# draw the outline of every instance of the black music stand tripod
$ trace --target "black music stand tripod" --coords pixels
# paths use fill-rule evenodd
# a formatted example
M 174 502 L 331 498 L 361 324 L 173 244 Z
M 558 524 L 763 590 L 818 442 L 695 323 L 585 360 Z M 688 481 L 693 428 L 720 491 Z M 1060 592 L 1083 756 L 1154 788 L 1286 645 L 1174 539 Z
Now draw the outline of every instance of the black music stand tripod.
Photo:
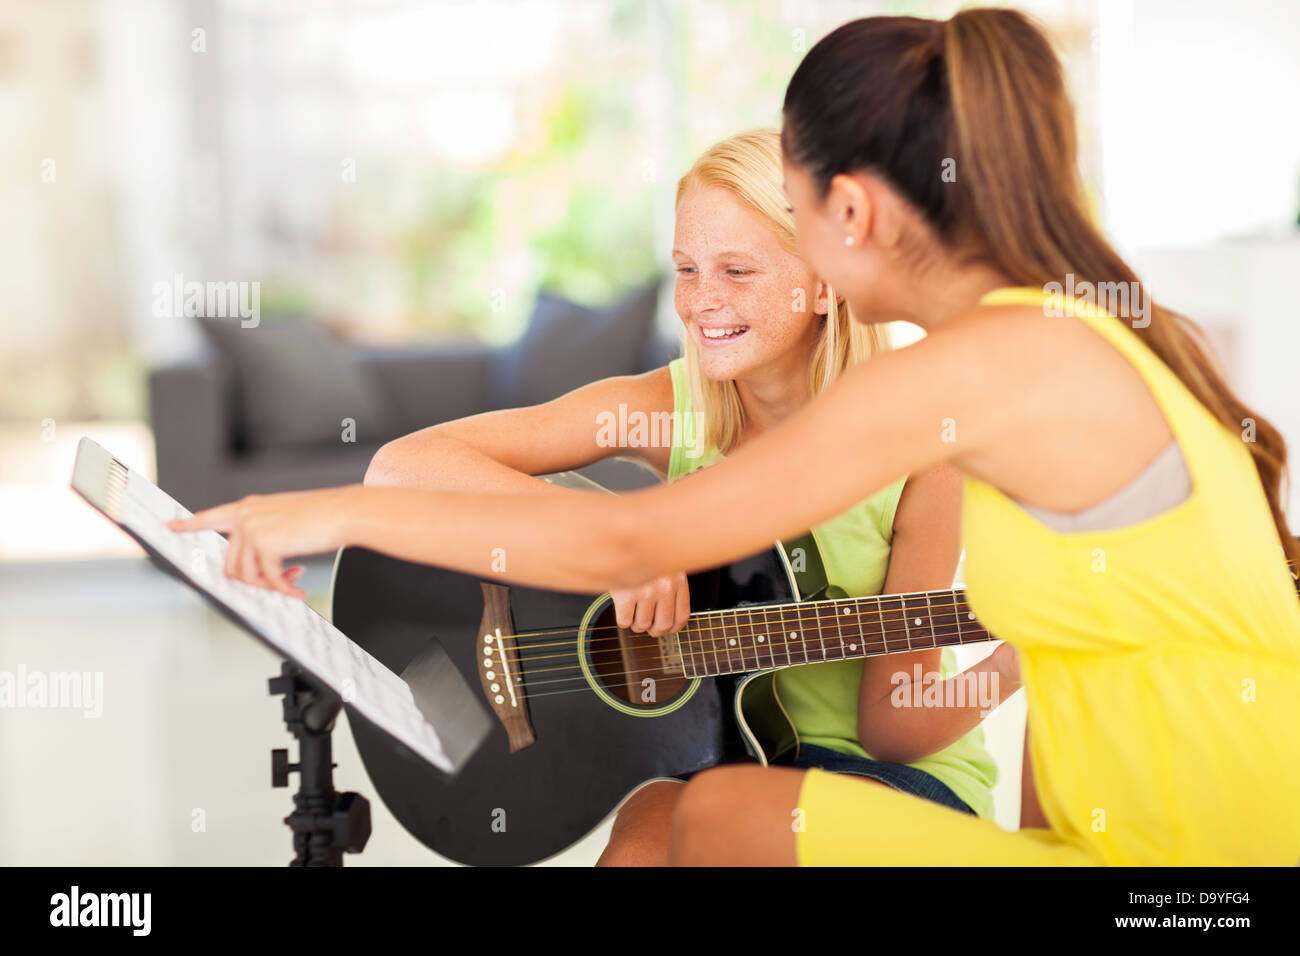
M 370 806 L 366 798 L 355 792 L 340 793 L 334 790 L 331 734 L 342 705 L 336 696 L 321 690 L 307 679 L 295 663 L 283 661 L 280 676 L 268 680 L 271 695 L 284 695 L 283 714 L 287 729 L 298 740 L 299 762 L 290 764 L 287 749 L 272 749 L 272 787 L 288 787 L 290 773 L 298 772 L 300 785 L 294 796 L 294 811 L 283 820 L 292 830 L 295 855 L 289 866 L 343 866 L 343 853 L 361 853 L 371 834 Z

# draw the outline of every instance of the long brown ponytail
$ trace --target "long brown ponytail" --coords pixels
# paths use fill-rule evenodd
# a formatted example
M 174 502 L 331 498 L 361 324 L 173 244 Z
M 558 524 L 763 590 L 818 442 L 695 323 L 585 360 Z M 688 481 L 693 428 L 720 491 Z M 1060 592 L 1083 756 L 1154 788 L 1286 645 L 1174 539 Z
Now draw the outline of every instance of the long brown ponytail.
M 1091 218 L 1078 166 L 1074 115 L 1059 62 L 1042 32 L 1024 15 L 1014 10 L 975 8 L 941 22 L 908 17 L 870 17 L 844 25 L 818 43 L 799 66 L 786 92 L 783 146 L 789 157 L 809 171 L 823 196 L 834 174 L 866 169 L 890 182 L 923 216 L 942 242 L 992 265 L 1018 284 L 1045 287 L 1048 283 L 1134 290 L 1129 301 L 1143 304 L 1133 330 L 1224 426 L 1237 433 L 1254 431 L 1249 447 L 1285 553 L 1300 566 L 1300 544 L 1288 531 L 1282 504 L 1287 452 L 1281 433 L 1234 395 L 1203 348 L 1199 331 L 1188 319 L 1150 301 L 1134 272 L 1105 240 Z M 940 176 L 945 167 L 956 176 Z

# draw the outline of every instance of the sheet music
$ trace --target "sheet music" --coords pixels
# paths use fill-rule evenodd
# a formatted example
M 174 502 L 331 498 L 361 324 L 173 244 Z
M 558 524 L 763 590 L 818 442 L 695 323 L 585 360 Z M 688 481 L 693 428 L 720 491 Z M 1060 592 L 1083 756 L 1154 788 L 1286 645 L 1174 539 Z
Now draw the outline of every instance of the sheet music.
M 189 517 L 192 513 L 146 479 L 127 471 L 124 489 L 113 485 L 106 500 L 96 500 L 96 489 L 87 487 L 87 473 L 82 467 L 82 453 L 98 452 L 111 462 L 109 452 L 83 438 L 73 485 L 93 504 L 137 536 L 195 586 L 237 614 L 286 657 L 296 661 L 336 692 L 343 700 L 436 767 L 450 774 L 455 770 L 436 732 L 418 709 L 409 686 L 401 678 L 335 628 L 300 599 L 230 579 L 223 573 L 227 540 L 214 531 L 174 532 L 166 527 L 165 521 Z

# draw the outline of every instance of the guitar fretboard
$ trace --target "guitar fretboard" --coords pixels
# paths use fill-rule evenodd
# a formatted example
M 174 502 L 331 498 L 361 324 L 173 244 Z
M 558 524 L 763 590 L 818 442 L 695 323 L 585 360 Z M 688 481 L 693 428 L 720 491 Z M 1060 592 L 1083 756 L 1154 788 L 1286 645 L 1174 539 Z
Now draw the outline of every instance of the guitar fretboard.
M 778 605 L 759 605 L 695 614 L 677 636 L 686 677 L 704 677 L 989 641 L 995 639 L 976 619 L 966 600 L 966 591 L 953 589 Z

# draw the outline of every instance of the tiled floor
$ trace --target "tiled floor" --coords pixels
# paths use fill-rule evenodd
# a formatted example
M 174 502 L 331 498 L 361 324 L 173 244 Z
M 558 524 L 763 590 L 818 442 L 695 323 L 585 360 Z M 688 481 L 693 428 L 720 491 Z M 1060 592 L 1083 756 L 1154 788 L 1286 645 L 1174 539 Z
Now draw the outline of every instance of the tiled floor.
M 281 821 L 291 808 L 291 791 L 270 788 L 269 749 L 296 746 L 283 727 L 279 699 L 268 695 L 266 679 L 279 671 L 278 658 L 205 605 L 199 597 L 139 558 L 46 564 L 0 564 L 0 671 L 102 673 L 102 714 L 96 718 L 79 709 L 27 707 L 0 710 L 0 865 L 32 864 L 284 865 L 292 855 L 290 833 Z M 366 850 L 348 865 L 437 865 L 446 863 L 401 829 L 373 792 L 346 727 L 334 734 L 335 787 L 360 792 L 372 801 L 373 834 Z M 1018 814 L 1019 735 L 1023 726 L 1023 695 L 1017 695 L 986 722 L 986 732 L 1004 773 L 996 793 L 1003 826 Z M 597 857 L 607 837 L 607 825 L 551 863 L 589 866 Z M 311 567 L 304 582 L 318 607 L 328 589 L 329 566 Z

